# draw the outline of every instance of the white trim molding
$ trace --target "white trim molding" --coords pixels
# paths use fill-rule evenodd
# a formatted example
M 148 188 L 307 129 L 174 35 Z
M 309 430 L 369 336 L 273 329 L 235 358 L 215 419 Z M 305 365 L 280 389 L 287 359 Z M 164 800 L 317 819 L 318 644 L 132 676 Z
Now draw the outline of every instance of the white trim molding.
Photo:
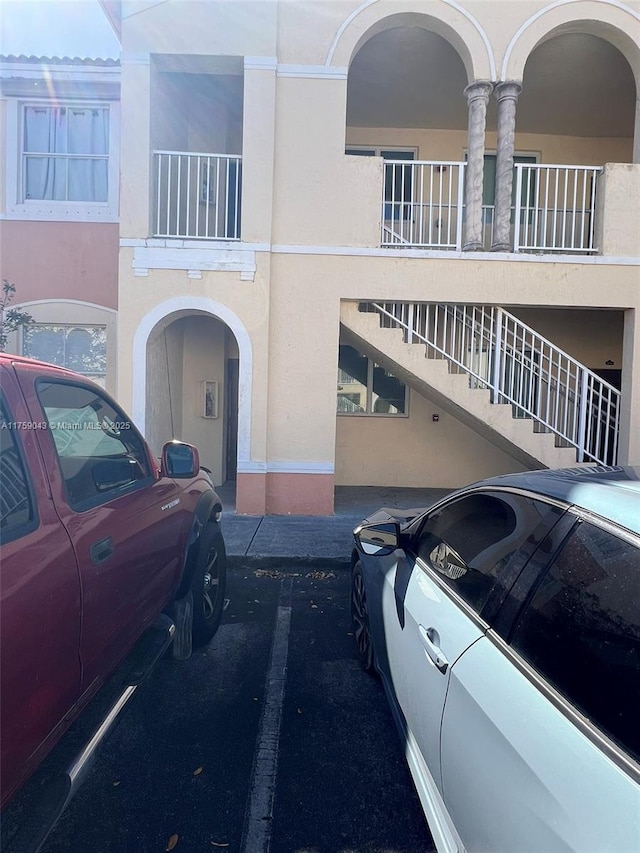
M 89 65 L 49 63 L 45 61 L 41 63 L 6 62 L 0 62 L 0 79 L 13 79 L 44 80 L 51 82 L 71 81 L 75 83 L 82 82 L 89 82 L 93 84 L 102 82 L 113 83 L 120 83 L 121 70 L 119 65 L 108 66 L 100 65 L 93 66 Z
M 265 475 L 267 472 L 267 463 L 258 461 L 242 461 L 238 460 L 236 469 L 238 474 L 248 474 Z
M 339 246 L 314 246 L 274 244 L 271 251 L 275 254 L 325 255 L 369 257 L 383 257 L 417 259 L 429 258 L 433 259 L 477 261 L 535 263 L 566 263 L 576 265 L 595 265 L 636 266 L 640 265 L 640 257 L 591 255 L 551 254 L 546 255 L 506 252 L 467 252 L 410 248 L 386 248 Z
M 182 296 L 170 299 L 157 305 L 142 318 L 135 332 L 133 340 L 132 415 L 134 421 L 142 433 L 145 433 L 146 415 L 147 342 L 152 331 L 163 319 L 180 312 L 205 313 L 217 318 L 227 325 L 234 335 L 238 346 L 239 354 L 238 423 L 238 447 L 237 452 L 238 470 L 243 470 L 243 465 L 248 464 L 254 465 L 250 458 L 252 394 L 252 374 L 253 364 L 251 339 L 246 328 L 238 316 L 225 305 L 205 297 Z
M 277 77 L 286 77 L 310 79 L 327 79 L 346 80 L 348 76 L 348 67 L 336 67 L 325 65 L 295 65 L 279 64 L 277 67 Z
M 148 276 L 149 270 L 158 269 L 185 270 L 191 278 L 197 277 L 195 273 L 205 271 L 239 272 L 243 280 L 253 280 L 256 270 L 255 251 L 228 247 L 223 248 L 183 248 L 179 246 L 147 246 L 133 245 L 132 267 L 136 276 Z
M 238 462 L 237 472 L 243 474 L 268 474 L 329 475 L 333 476 L 335 472 L 335 466 L 333 462 L 329 461 L 320 462 L 308 461 L 286 460 L 277 460 L 279 461 L 264 462 L 246 461 L 242 463 Z
M 311 461 L 289 460 L 268 461 L 267 466 L 268 473 L 314 475 L 318 474 L 325 475 L 333 475 L 335 471 L 335 464 L 331 461 Z

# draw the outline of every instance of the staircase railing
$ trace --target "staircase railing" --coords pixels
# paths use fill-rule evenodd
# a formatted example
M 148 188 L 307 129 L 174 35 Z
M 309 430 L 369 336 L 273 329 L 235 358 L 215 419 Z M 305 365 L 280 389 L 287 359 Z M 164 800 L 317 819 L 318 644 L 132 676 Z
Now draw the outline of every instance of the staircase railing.
M 382 327 L 403 329 L 405 343 L 424 343 L 427 357 L 447 360 L 451 371 L 468 374 L 471 387 L 490 389 L 492 402 L 511 404 L 515 418 L 531 418 L 539 431 L 555 433 L 557 445 L 575 447 L 578 462 L 592 461 L 604 464 L 615 464 L 617 460 L 620 410 L 620 393 L 616 388 L 501 307 L 491 306 L 393 302 L 388 303 L 361 303 L 360 310 L 378 313 Z

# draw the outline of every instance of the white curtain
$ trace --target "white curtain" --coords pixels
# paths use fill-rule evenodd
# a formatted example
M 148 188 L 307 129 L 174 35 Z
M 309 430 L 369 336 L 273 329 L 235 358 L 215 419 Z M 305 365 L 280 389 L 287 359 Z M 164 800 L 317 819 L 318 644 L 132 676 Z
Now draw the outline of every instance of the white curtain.
M 25 198 L 31 199 L 96 202 L 106 202 L 108 198 L 108 154 L 109 114 L 107 108 L 78 107 L 34 107 L 25 107 L 24 121 L 25 183 Z

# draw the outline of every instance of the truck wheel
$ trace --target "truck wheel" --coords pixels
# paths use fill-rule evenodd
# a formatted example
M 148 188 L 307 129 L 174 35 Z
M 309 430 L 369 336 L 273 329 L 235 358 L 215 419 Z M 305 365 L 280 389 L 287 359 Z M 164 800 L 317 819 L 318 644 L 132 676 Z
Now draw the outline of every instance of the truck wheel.
M 197 561 L 191 585 L 193 596 L 193 645 L 197 647 L 207 644 L 213 637 L 219 625 L 223 609 L 226 578 L 226 553 L 223 538 L 218 524 L 211 521 L 206 524 L 200 539 Z

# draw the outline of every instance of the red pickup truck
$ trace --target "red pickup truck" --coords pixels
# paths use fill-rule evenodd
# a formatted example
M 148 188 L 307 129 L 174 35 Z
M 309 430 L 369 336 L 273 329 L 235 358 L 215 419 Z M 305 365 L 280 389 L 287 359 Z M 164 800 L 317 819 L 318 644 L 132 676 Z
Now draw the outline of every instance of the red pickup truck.
M 160 464 L 124 411 L 101 387 L 67 370 L 28 359 L 0 354 L 0 502 L 1 780 L 3 805 L 31 774 L 72 721 L 123 659 L 142 647 L 149 661 L 159 658 L 172 640 L 179 639 L 179 657 L 188 657 L 191 645 L 205 644 L 213 637 L 222 616 L 226 570 L 225 548 L 219 522 L 222 508 L 207 472 L 200 469 L 197 450 L 176 440 L 164 446 Z M 135 666 L 129 689 L 144 677 L 144 665 Z M 65 785 L 68 794 L 80 771 L 76 766 Z

